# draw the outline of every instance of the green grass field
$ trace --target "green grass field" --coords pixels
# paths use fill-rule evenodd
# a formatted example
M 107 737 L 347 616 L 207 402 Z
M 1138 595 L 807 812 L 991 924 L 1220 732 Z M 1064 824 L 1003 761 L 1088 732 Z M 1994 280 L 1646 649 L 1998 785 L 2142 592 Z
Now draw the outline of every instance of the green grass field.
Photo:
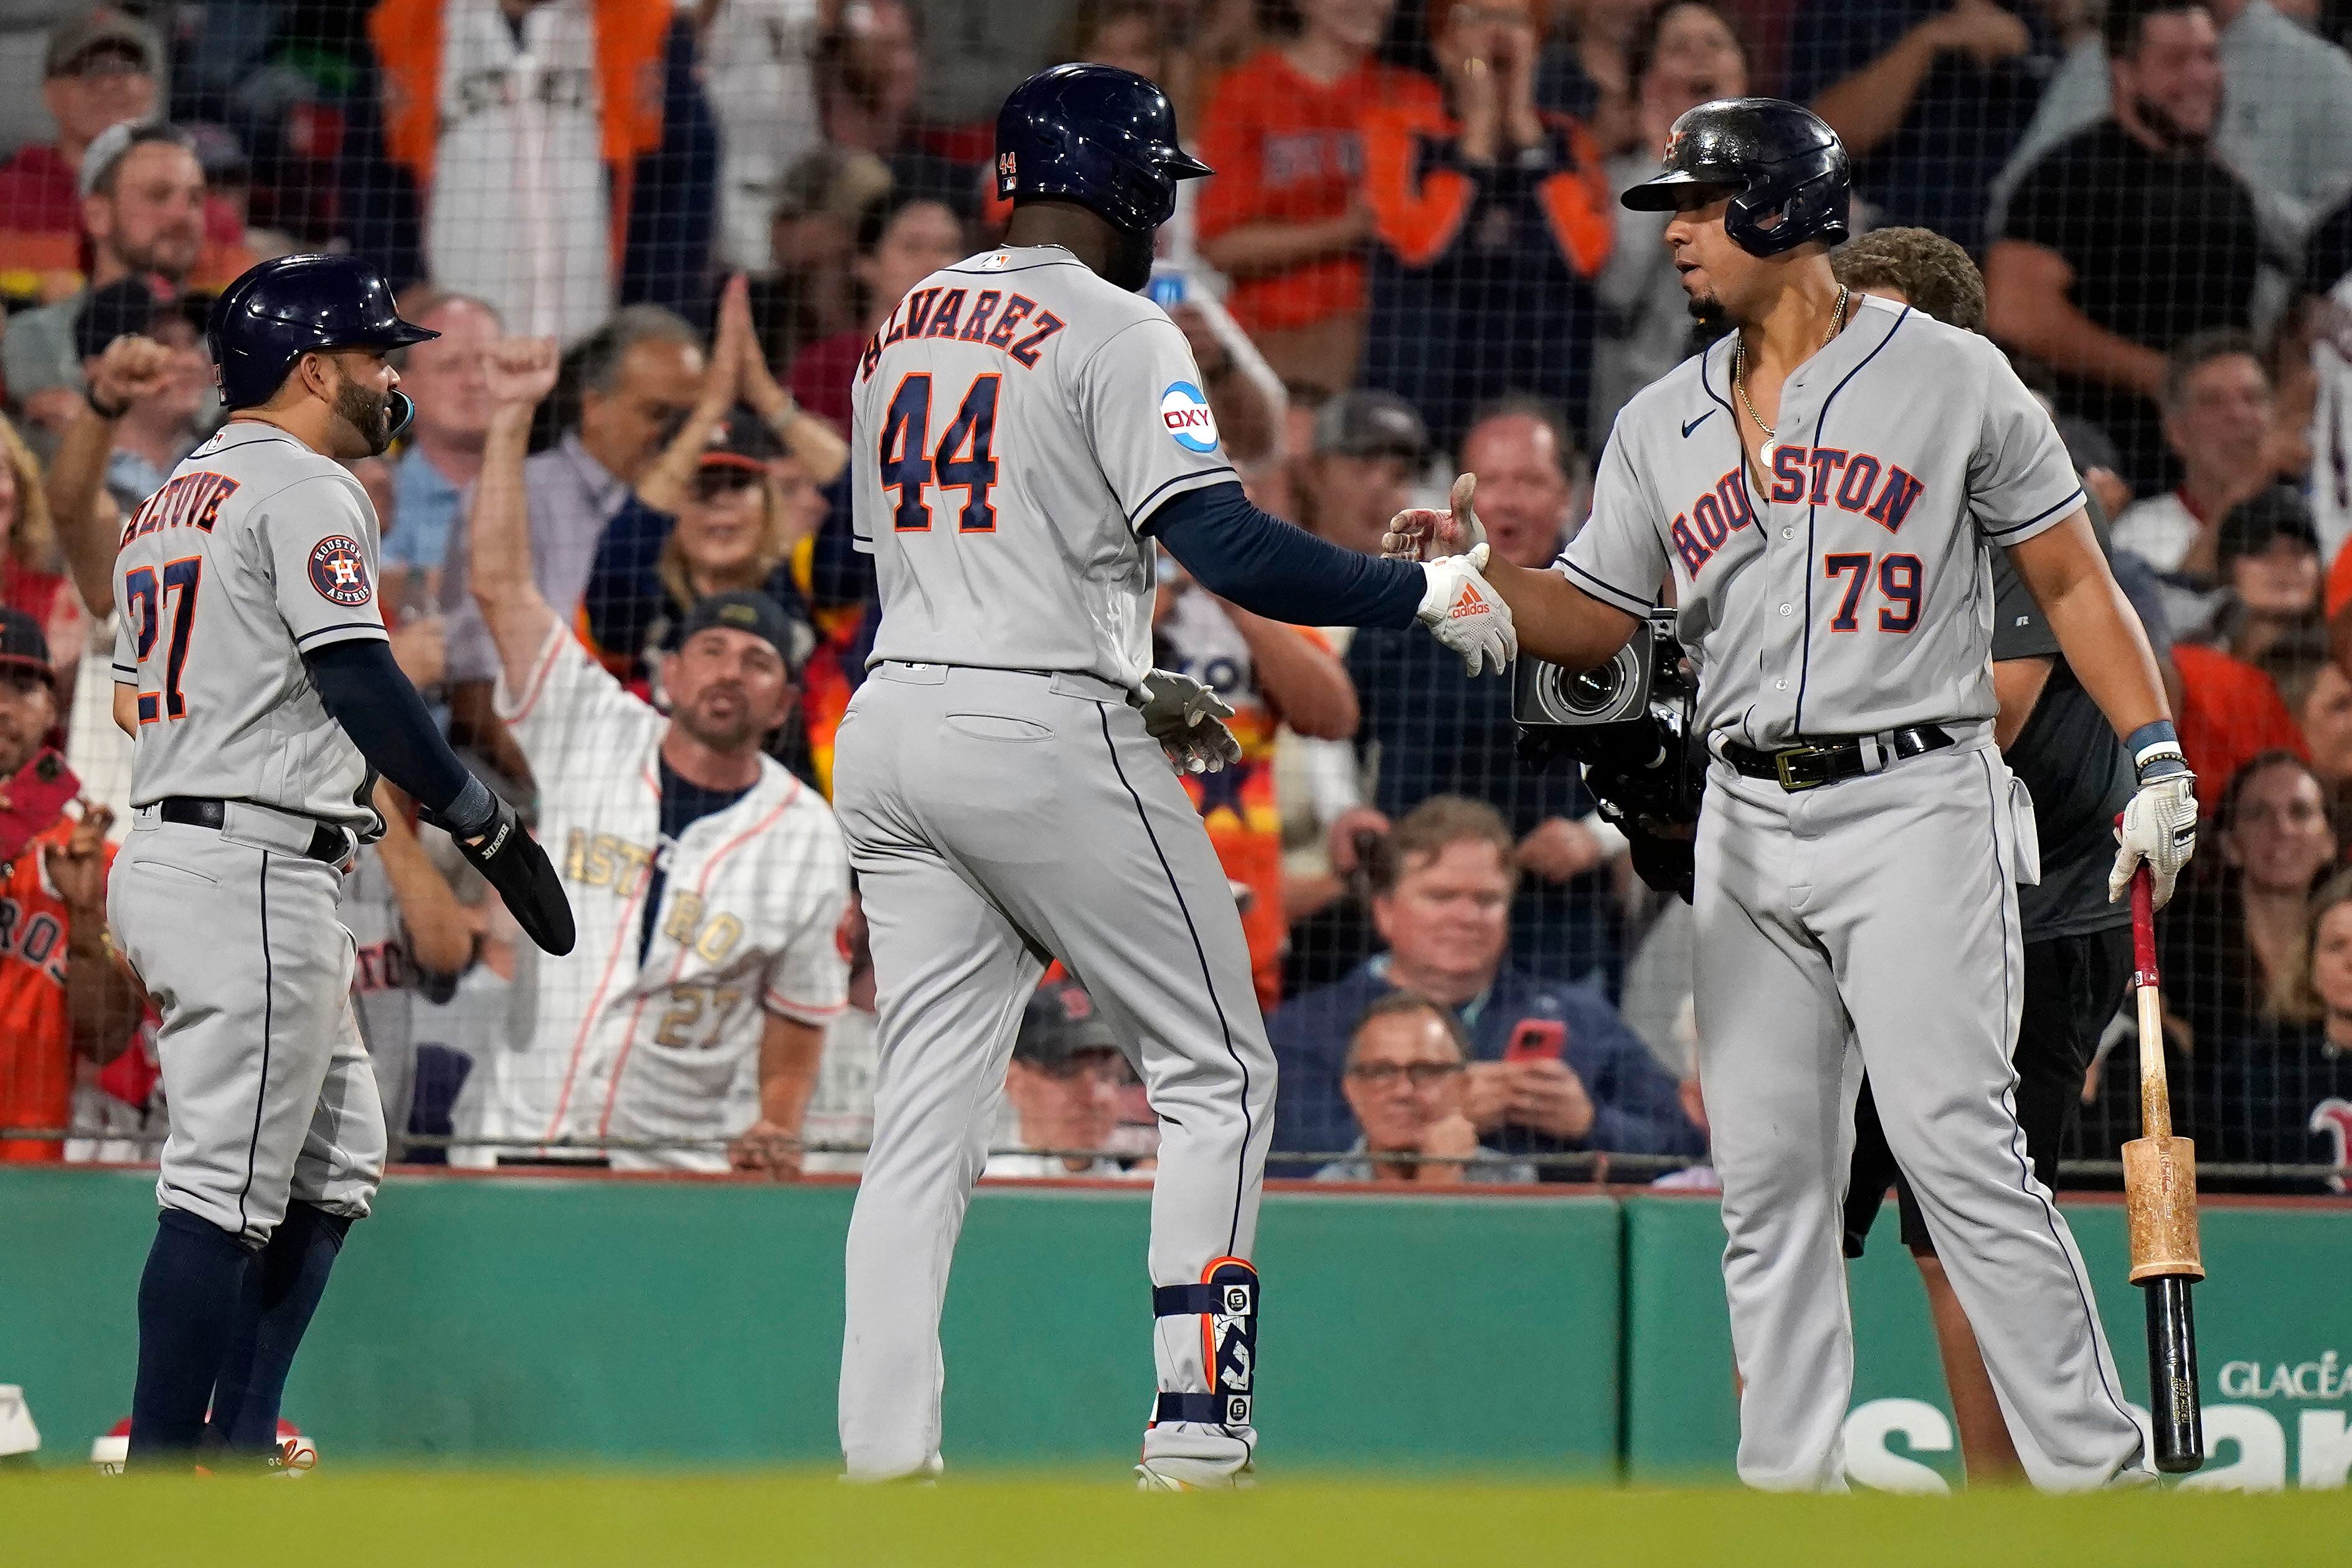
M 0 1562 L 26 1568 L 320 1564 L 322 1568 L 693 1568 L 704 1564 L 921 1564 L 928 1568 L 1138 1563 L 1161 1568 L 1462 1563 L 1500 1568 L 1532 1563 L 1714 1568 L 1718 1563 L 1889 1568 L 2281 1565 L 2341 1561 L 2352 1536 L 2352 1493 L 2144 1493 L 2063 1499 L 1990 1492 L 1953 1498 L 1780 1498 L 1735 1491 L 1393 1485 L 1284 1479 L 1237 1496 L 1139 1496 L 1108 1480 L 953 1479 L 933 1489 L 854 1489 L 810 1474 L 693 1476 L 345 1472 L 289 1481 L 145 1481 L 59 1474 L 0 1478 Z

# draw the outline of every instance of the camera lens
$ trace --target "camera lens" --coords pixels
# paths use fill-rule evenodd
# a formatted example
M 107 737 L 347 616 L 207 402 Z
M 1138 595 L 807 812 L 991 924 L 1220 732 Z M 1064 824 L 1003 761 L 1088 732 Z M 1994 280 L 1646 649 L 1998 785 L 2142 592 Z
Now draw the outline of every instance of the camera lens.
M 1583 716 L 1607 711 L 1618 700 L 1623 685 L 1624 674 L 1622 659 L 1613 658 L 1607 663 L 1573 675 L 1559 671 L 1554 677 L 1554 690 L 1559 706 L 1568 713 Z

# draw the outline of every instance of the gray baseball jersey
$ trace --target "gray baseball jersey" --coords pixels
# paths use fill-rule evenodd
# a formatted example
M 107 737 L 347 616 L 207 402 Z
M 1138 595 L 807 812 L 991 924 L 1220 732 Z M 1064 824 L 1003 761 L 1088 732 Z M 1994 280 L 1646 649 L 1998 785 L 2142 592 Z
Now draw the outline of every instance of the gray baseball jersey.
M 378 522 L 361 483 L 339 464 L 268 424 L 236 419 L 196 448 L 125 525 L 114 573 L 118 630 L 113 662 L 114 681 L 139 690 L 131 804 L 141 807 L 172 795 L 245 800 L 363 830 L 375 820 L 363 796 L 370 772 L 359 751 L 328 714 L 302 664 L 302 654 L 344 640 L 387 637 L 373 589 L 378 562 Z
M 1677 632 L 1702 668 L 1701 726 L 1759 749 L 1949 720 L 1990 720 L 1996 711 L 1989 659 L 1993 609 L 1988 544 L 2015 545 L 2063 521 L 2083 505 L 2083 491 L 2051 419 L 1990 341 L 1875 298 L 1855 295 L 1849 327 L 1788 380 L 1766 474 L 1745 463 L 1729 379 L 1732 342 L 1727 338 L 1635 396 L 1620 417 L 1601 461 L 1590 518 L 1560 559 L 1567 576 L 1598 599 L 1637 614 L 1652 606 L 1670 572 L 1677 592 Z M 1928 363 L 1939 367 L 1932 385 L 1916 379 Z
M 1103 280 L 1059 246 L 987 252 L 930 275 L 908 294 L 867 346 L 855 378 L 854 502 L 857 547 L 873 553 L 886 614 L 871 659 L 1089 673 L 1131 689 L 1150 668 L 1150 615 L 1155 581 L 1153 551 L 1135 529 L 1174 495 L 1234 478 L 1185 337 L 1158 305 Z
M 1239 917 L 1204 826 L 1129 699 L 1149 667 L 1153 554 L 1135 527 L 1171 497 L 1231 478 L 1183 336 L 1157 306 L 1110 286 L 1057 247 L 995 251 L 930 276 L 908 295 L 868 347 L 855 386 L 856 522 L 878 567 L 882 616 L 872 668 L 839 731 L 835 797 L 870 925 L 881 1034 L 870 1145 L 849 1231 L 840 1426 L 849 1474 L 864 1480 L 931 1472 L 941 1460 L 940 1320 L 953 1241 L 985 1157 L 1016 1027 L 1049 954 L 1068 965 L 1132 1049 L 1162 1122 L 1149 1260 L 1159 1394 L 1142 1444 L 1147 1462 L 1198 1479 L 1230 1475 L 1251 1461 L 1256 1292 L 1251 1265 L 1276 1076 Z
M 1885 1131 L 1976 1334 L 2029 1478 L 2046 1489 L 2102 1486 L 2140 1460 L 2141 1435 L 2125 1404 L 2081 1258 L 2055 1205 L 2024 1158 L 2012 1064 L 2023 964 L 2015 883 L 2032 878 L 2032 804 L 1991 742 L 1990 549 L 2031 539 L 2074 514 L 2083 494 L 2050 421 L 1989 342 L 1896 306 L 1858 296 L 1844 331 L 1789 376 L 1760 474 L 1743 450 L 1727 340 L 1636 395 L 1620 417 L 1601 466 L 1591 518 L 1563 555 L 1559 570 L 1593 596 L 1627 611 L 1645 609 L 1671 574 L 1682 639 L 1701 665 L 1700 714 L 1710 737 L 1761 748 L 1939 725 L 1944 742 L 1900 761 L 1892 746 L 1863 748 L 1868 773 L 1810 790 L 1739 773 L 1717 752 L 1695 847 L 1698 1064 L 1724 1194 L 1725 1278 L 1742 1389 L 1739 1474 L 1759 1488 L 1840 1489 L 1853 1366 L 1841 1215 L 1859 1074 L 1865 1067 Z

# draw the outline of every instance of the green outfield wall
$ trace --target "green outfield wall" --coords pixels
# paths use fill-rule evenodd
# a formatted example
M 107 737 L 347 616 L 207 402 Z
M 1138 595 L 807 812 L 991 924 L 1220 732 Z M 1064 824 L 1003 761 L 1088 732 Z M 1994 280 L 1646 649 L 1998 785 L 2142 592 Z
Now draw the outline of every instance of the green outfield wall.
M 831 1464 L 848 1186 L 396 1177 L 347 1249 L 289 1393 L 289 1407 L 327 1457 L 405 1464 L 520 1459 L 692 1465 Z M 1268 1195 L 1258 1253 L 1266 1278 L 1258 1410 L 1266 1469 L 1505 1472 L 1661 1481 L 1728 1478 L 1736 1423 L 1713 1203 L 1674 1197 L 1403 1198 L 1290 1190 Z M 1152 1383 L 1142 1273 L 1149 1195 L 1123 1191 L 985 1188 L 972 1205 L 946 1315 L 950 1462 L 975 1467 L 1117 1466 L 1132 1456 Z M 2197 1296 L 2214 1485 L 2343 1486 L 2352 1467 L 2352 1207 L 2210 1208 L 2204 1225 L 2210 1280 Z M 129 1407 L 136 1280 L 152 1229 L 152 1178 L 132 1173 L 0 1169 L 0 1383 L 22 1384 L 50 1463 L 74 1463 Z M 1932 1489 L 1958 1476 L 1923 1297 L 1890 1217 L 1853 1276 L 1859 1355 L 1849 1447 L 1856 1478 L 1877 1485 Z M 2120 1208 L 2070 1206 L 2133 1400 L 2146 1387 L 2139 1299 L 2126 1284 Z

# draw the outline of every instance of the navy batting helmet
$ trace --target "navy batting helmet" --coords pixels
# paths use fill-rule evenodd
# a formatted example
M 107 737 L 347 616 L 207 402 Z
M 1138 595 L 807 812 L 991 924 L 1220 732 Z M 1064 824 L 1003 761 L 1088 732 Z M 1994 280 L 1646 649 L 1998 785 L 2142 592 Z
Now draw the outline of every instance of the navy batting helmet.
M 207 338 L 226 408 L 234 410 L 265 405 L 275 395 L 301 353 L 342 348 L 396 349 L 440 335 L 399 319 L 390 285 L 373 267 L 352 256 L 293 255 L 264 261 L 239 276 L 215 301 L 207 321 Z
M 1706 102 L 1685 112 L 1671 126 L 1658 175 L 1624 192 L 1620 200 L 1630 210 L 1663 211 L 1675 208 L 1684 191 L 1693 188 L 1732 195 L 1725 221 L 1726 233 L 1739 247 L 1759 258 L 1779 255 L 1813 239 L 1835 244 L 1849 237 L 1850 162 L 1842 142 L 1827 123 L 1799 104 L 1766 98 L 1735 98 Z
M 997 184 L 1000 199 L 1064 199 L 1087 207 L 1125 233 L 1146 235 L 1174 215 L 1178 181 L 1211 174 L 1209 166 L 1186 153 L 1179 144 L 1174 111 L 1164 93 L 1148 79 L 1124 69 L 1096 64 L 1067 64 L 1032 76 L 1007 96 L 997 122 Z

